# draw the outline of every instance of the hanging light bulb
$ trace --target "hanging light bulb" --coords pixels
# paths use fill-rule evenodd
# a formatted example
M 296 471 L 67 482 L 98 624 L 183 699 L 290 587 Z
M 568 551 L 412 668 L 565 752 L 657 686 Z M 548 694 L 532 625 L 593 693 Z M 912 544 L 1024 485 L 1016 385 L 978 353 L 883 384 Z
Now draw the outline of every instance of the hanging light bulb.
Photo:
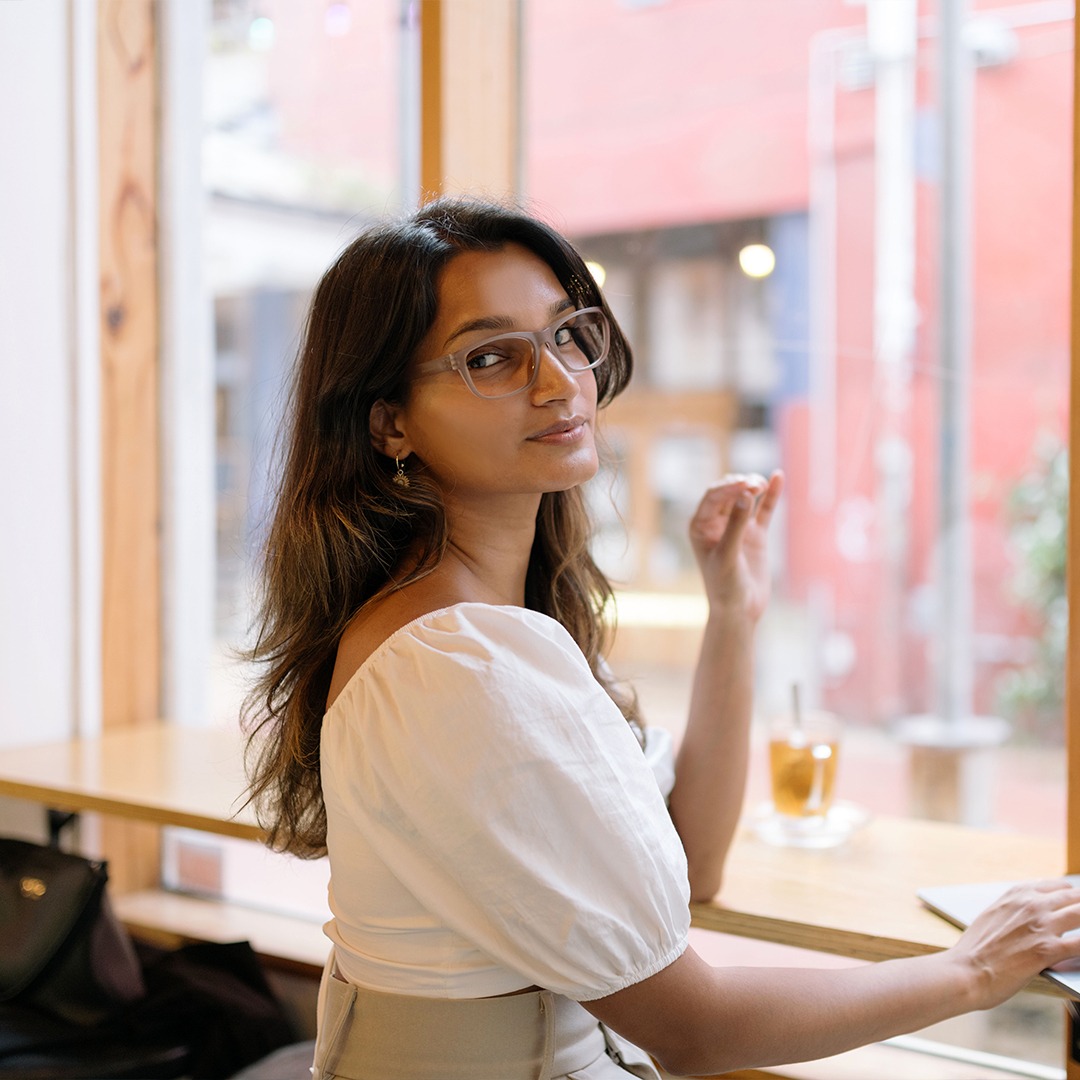
M 776 259 L 773 251 L 768 245 L 761 243 L 746 244 L 739 252 L 738 259 L 741 270 L 746 276 L 757 279 L 764 278 L 772 273 L 776 264 Z

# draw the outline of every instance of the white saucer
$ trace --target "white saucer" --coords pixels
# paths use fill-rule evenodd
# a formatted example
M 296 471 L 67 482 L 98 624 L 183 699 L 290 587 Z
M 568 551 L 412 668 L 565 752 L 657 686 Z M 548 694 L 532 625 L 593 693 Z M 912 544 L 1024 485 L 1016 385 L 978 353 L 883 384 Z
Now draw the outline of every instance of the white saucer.
M 768 843 L 778 846 L 824 849 L 840 845 L 869 820 L 870 816 L 865 809 L 849 802 L 837 801 L 821 818 L 799 818 L 778 814 L 771 802 L 762 803 L 751 814 L 751 826 L 758 837 Z

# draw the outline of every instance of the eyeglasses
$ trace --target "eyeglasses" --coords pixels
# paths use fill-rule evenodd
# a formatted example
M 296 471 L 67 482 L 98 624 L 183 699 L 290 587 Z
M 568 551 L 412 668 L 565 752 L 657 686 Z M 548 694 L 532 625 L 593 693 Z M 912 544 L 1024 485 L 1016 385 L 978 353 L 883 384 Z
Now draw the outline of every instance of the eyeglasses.
M 534 384 L 540 367 L 542 349 L 546 347 L 568 372 L 575 374 L 597 367 L 608 355 L 610 340 L 610 324 L 602 308 L 591 307 L 569 312 L 542 330 L 505 333 L 465 347 L 438 359 L 419 364 L 415 370 L 417 374 L 427 374 L 456 369 L 473 393 L 482 398 L 496 399 L 524 392 Z

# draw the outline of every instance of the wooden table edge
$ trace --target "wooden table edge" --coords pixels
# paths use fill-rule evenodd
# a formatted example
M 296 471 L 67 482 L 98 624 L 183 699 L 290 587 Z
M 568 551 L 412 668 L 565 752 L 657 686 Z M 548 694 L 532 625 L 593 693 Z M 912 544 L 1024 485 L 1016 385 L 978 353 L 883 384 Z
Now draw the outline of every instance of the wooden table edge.
M 944 947 L 885 937 L 870 935 L 733 911 L 713 903 L 691 903 L 691 924 L 694 928 L 870 962 L 878 962 L 929 955 L 942 951 Z M 1025 991 L 1066 1000 L 1076 1000 L 1065 989 L 1039 974 L 1025 987 Z
M 233 819 L 225 819 L 172 808 L 166 806 L 136 805 L 87 792 L 59 791 L 46 785 L 4 779 L 0 781 L 0 795 L 34 802 L 50 808 L 73 812 L 95 812 L 116 817 L 159 825 L 192 829 L 196 831 L 261 842 L 265 839 L 265 833 L 258 825 Z

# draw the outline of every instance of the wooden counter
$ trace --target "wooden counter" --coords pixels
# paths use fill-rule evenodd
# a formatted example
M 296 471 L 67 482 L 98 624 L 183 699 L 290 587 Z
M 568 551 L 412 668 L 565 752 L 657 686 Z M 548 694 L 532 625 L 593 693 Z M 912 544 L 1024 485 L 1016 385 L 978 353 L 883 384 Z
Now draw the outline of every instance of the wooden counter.
M 951 945 L 959 932 L 923 907 L 915 895 L 920 886 L 1052 876 L 1064 872 L 1064 850 L 1059 841 L 979 831 L 946 824 L 884 817 L 871 820 L 840 847 L 820 851 L 772 847 L 744 827 L 735 842 L 724 887 L 714 902 L 692 906 L 694 925 L 711 930 L 873 961 L 923 954 Z M 241 734 L 230 728 L 187 729 L 162 724 L 111 732 L 99 738 L 0 751 L 0 793 L 62 809 L 89 811 L 256 840 L 262 835 L 249 810 L 236 810 L 244 786 Z M 1040 977 L 1031 987 L 1046 993 L 1061 993 Z
M 183 728 L 162 723 L 113 730 L 99 737 L 0 750 L 0 795 L 29 800 L 64 811 L 89 811 L 162 825 L 180 826 L 216 834 L 258 840 L 263 835 L 250 811 L 239 809 L 245 785 L 240 732 L 229 728 Z

